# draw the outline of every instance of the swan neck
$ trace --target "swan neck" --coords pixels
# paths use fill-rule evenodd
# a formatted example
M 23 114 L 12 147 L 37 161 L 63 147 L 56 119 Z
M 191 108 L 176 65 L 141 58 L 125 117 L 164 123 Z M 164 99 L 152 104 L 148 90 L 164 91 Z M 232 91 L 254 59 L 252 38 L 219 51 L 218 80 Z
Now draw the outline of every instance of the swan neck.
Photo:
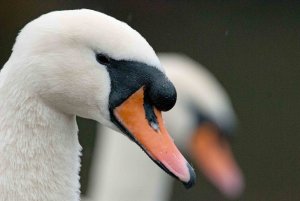
M 39 97 L 22 90 L 8 86 L 2 83 L 0 86 L 0 172 L 0 201 L 17 201 L 21 200 L 26 201 L 79 201 L 79 178 L 78 174 L 80 167 L 80 159 L 81 147 L 78 141 L 76 120 L 75 116 L 67 115 L 49 107 L 39 99 Z

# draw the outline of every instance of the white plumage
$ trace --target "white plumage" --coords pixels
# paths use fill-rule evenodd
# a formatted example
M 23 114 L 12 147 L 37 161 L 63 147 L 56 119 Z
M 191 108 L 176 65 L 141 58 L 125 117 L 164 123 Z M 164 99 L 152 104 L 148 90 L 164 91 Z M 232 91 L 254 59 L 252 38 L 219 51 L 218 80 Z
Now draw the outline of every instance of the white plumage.
M 124 23 L 96 11 L 82 9 L 70 11 L 56 11 L 42 16 L 31 22 L 24 27 L 17 38 L 11 56 L 1 71 L 0 76 L 0 201 L 79 201 L 79 176 L 81 147 L 78 141 L 75 115 L 96 120 L 105 125 L 117 130 L 116 126 L 111 122 L 109 110 L 109 95 L 111 91 L 110 78 L 105 66 L 98 63 L 95 58 L 95 52 L 101 52 L 115 59 L 141 62 L 163 71 L 158 59 L 152 48 L 141 35 Z

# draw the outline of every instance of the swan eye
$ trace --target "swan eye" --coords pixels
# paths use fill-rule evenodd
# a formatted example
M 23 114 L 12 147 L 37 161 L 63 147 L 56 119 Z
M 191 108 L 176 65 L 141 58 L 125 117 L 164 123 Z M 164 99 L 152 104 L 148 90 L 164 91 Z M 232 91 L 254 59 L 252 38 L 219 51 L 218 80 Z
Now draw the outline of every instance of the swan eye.
M 96 58 L 99 63 L 105 65 L 109 64 L 110 62 L 110 58 L 108 56 L 101 54 L 96 54 Z

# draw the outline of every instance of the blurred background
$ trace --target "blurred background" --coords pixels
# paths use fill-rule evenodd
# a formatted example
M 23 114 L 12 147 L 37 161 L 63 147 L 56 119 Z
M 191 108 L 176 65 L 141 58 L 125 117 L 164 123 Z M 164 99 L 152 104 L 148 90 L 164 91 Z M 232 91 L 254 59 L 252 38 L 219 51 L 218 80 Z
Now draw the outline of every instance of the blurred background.
M 208 68 L 221 82 L 231 97 L 234 106 L 239 118 L 239 129 L 237 135 L 232 141 L 233 150 L 240 165 L 245 175 L 246 183 L 246 190 L 239 200 L 290 200 L 299 200 L 300 196 L 300 126 L 298 122 L 300 109 L 300 94 L 299 90 L 300 80 L 300 1 L 233 1 L 218 1 L 140 0 L 105 1 L 69 0 L 46 0 L 8 1 L 0 0 L 0 67 L 6 62 L 11 52 L 12 46 L 19 31 L 26 23 L 42 14 L 55 10 L 86 8 L 97 10 L 113 16 L 127 23 L 143 35 L 157 52 L 183 52 Z M 89 120 L 79 119 L 80 135 L 80 141 L 83 147 L 83 163 L 81 173 L 82 193 L 86 192 L 91 161 L 96 137 L 102 138 L 96 135 L 96 123 Z M 214 187 L 205 180 L 199 172 L 197 186 L 187 191 L 176 181 L 171 201 L 226 200 Z

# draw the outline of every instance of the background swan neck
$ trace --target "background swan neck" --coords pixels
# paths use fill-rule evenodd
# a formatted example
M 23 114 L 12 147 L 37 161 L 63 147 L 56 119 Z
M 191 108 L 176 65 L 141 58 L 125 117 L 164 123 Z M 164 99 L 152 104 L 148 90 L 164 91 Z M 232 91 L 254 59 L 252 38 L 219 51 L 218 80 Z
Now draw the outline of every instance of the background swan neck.
M 0 183 L 0 201 L 17 201 L 21 200 L 26 201 L 62 201 L 75 201 L 79 200 L 79 178 L 78 174 L 80 167 L 80 159 L 81 147 L 78 141 L 77 130 L 78 132 L 75 116 L 66 115 L 55 110 L 49 107 L 45 104 L 37 97 L 33 95 L 17 89 L 8 89 L 11 87 L 2 85 L 0 88 Z

